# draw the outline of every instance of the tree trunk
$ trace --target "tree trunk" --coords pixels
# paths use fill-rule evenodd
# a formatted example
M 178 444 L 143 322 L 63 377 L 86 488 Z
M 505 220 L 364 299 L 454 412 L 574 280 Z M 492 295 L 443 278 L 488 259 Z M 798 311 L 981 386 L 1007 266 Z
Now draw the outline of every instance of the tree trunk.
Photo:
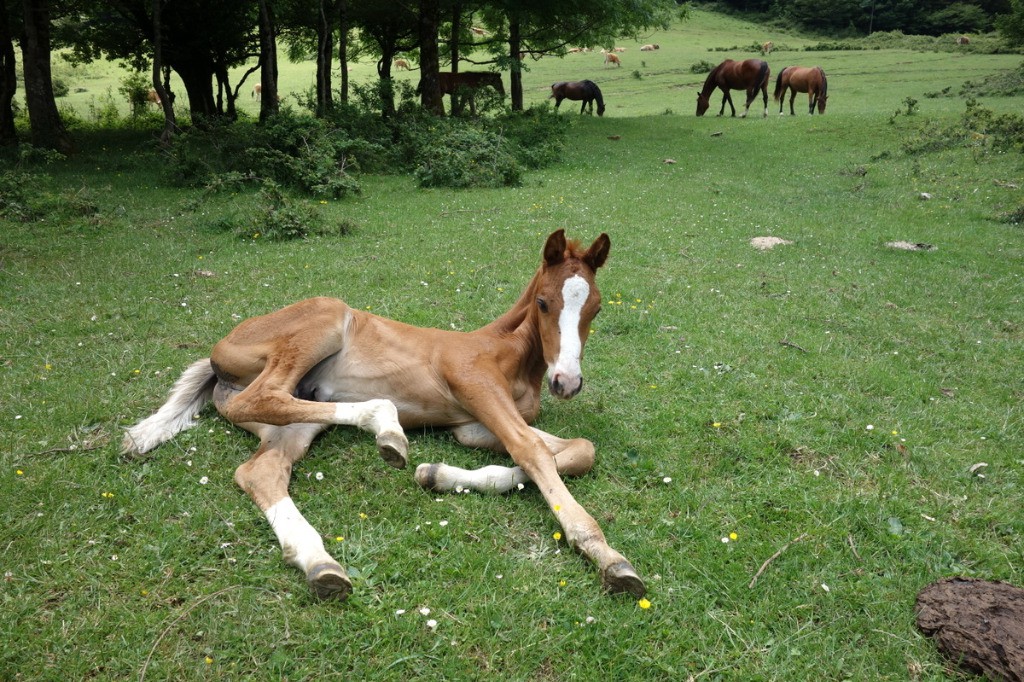
M 461 3 L 457 3 L 452 10 L 452 17 L 450 43 L 450 72 L 455 73 L 459 72 L 460 52 L 460 38 L 462 31 L 462 7 Z M 461 112 L 462 108 L 462 103 L 458 92 L 452 92 L 450 95 L 450 112 L 453 116 Z
M 0 0 L 0 147 L 16 145 L 17 141 L 12 104 L 17 88 L 15 53 L 6 4 L 6 0 Z
M 218 112 L 215 101 L 212 87 L 214 75 L 214 65 L 207 60 L 201 57 L 198 61 L 175 61 L 170 64 L 182 81 L 189 98 L 190 112 L 193 124 L 203 128 L 207 121 L 216 117 Z
M 162 16 L 161 9 L 163 0 L 153 0 L 153 17 L 154 51 L 152 74 L 153 86 L 157 93 L 164 116 L 164 126 L 160 138 L 161 144 L 166 146 L 177 132 L 178 128 L 169 90 L 165 88 L 161 78 L 161 74 L 163 67 L 163 45 Z
M 54 149 L 64 154 L 71 154 L 74 150 L 73 141 L 63 123 L 56 105 L 53 90 L 51 69 L 50 20 L 48 0 L 23 0 L 24 20 L 24 37 L 21 42 L 27 107 L 29 114 L 32 145 Z
M 259 0 L 259 26 L 261 61 L 261 90 L 260 121 L 264 121 L 278 112 L 279 108 L 279 100 L 277 84 L 278 80 L 278 68 L 276 48 L 276 32 L 272 15 L 268 0 Z
M 444 110 L 438 75 L 439 69 L 438 29 L 440 13 L 440 0 L 420 0 L 419 35 L 421 79 L 420 84 L 421 101 L 424 108 L 437 115 L 444 115 Z
M 340 78 L 341 82 L 340 91 L 340 101 L 348 103 L 349 86 L 348 63 L 347 59 L 348 41 L 348 25 L 347 0 L 338 0 L 337 10 L 338 16 L 339 33 L 338 44 L 338 55 L 340 70 Z
M 316 116 L 323 117 L 330 111 L 333 105 L 331 86 L 331 72 L 333 56 L 333 13 L 329 13 L 329 8 L 324 6 L 328 0 L 319 0 L 319 15 L 317 25 L 316 84 Z
M 524 105 L 522 82 L 522 61 L 521 56 L 522 46 L 520 21 L 517 14 L 510 17 L 509 30 L 509 41 L 510 57 L 512 66 L 510 74 L 510 85 L 511 107 L 513 111 L 523 111 Z

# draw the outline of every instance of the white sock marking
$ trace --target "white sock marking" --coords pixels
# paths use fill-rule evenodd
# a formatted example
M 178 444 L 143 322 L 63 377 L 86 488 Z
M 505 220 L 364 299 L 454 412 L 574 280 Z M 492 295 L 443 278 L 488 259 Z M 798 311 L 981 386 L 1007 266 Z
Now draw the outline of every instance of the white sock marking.
M 290 497 L 285 497 L 266 510 L 265 514 L 280 543 L 285 560 L 306 572 L 316 564 L 332 560 L 324 548 L 323 541 L 319 534 L 306 520 L 299 511 Z

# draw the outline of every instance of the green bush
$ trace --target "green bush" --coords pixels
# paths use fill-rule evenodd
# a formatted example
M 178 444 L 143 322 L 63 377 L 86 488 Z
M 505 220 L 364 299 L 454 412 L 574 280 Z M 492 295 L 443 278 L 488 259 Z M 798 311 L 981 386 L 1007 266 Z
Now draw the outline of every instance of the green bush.
M 517 186 L 521 183 L 522 167 L 512 151 L 508 138 L 501 135 L 464 122 L 438 121 L 438 125 L 425 133 L 426 137 L 419 149 L 420 158 L 414 174 L 422 187 L 438 187 L 459 188 Z

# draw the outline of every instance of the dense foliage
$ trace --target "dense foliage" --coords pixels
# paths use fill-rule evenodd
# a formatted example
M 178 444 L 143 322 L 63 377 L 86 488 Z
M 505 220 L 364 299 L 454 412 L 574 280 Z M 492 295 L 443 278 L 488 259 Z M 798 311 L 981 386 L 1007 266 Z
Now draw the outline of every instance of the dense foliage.
M 865 35 L 877 31 L 902 31 L 906 33 L 936 36 L 947 33 L 974 33 L 991 31 L 995 26 L 997 17 L 1009 13 L 1013 3 L 1020 5 L 1020 0 L 962 0 L 955 2 L 944 0 L 712 0 L 708 3 L 697 0 L 696 4 L 714 5 L 735 12 L 758 14 L 765 18 L 834 36 Z

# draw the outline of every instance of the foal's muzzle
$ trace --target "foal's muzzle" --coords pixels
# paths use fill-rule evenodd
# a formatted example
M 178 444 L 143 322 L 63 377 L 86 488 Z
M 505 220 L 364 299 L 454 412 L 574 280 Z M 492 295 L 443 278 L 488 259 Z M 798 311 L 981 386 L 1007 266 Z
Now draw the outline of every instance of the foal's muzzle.
M 549 382 L 549 389 L 551 394 L 562 399 L 569 399 L 575 396 L 582 390 L 583 384 L 583 380 L 582 376 L 573 377 L 571 378 L 561 374 L 556 374 Z

